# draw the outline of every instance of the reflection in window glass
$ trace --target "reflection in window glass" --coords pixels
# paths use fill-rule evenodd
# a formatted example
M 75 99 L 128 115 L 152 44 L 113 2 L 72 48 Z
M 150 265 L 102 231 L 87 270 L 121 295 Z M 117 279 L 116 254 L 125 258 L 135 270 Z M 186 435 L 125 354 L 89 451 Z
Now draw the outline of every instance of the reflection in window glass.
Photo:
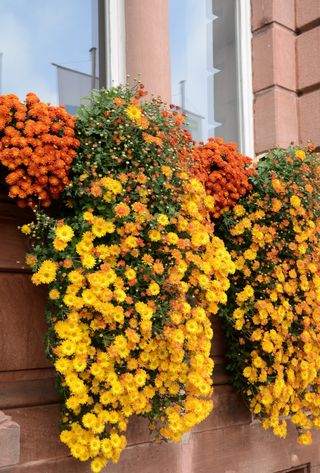
M 238 141 L 238 111 L 237 76 L 235 46 L 235 0 L 169 0 L 171 64 L 172 102 L 183 108 L 187 112 L 190 131 L 196 140 L 206 140 L 211 136 L 220 136 L 229 141 Z
M 49 101 L 56 105 L 59 101 L 57 78 L 57 68 L 52 63 L 83 73 L 88 74 L 90 83 L 91 63 L 89 51 L 92 45 L 92 7 L 91 0 L 1 0 L 0 54 L 2 52 L 2 67 L 0 67 L 0 78 L 1 94 L 15 93 L 22 101 L 28 91 L 35 91 L 42 101 Z M 70 106 L 77 105 L 70 102 Z M 73 88 L 77 87 L 74 82 Z

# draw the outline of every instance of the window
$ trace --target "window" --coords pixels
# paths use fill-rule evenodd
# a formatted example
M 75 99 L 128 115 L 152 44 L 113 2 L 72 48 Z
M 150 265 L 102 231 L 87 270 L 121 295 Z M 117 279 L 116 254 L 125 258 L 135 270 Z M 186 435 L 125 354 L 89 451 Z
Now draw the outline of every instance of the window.
M 77 72 L 90 75 L 91 71 L 90 49 L 92 45 L 91 11 L 92 7 L 91 0 L 52 0 L 47 2 L 42 0 L 1 0 L 1 9 L 0 50 L 2 60 L 0 64 L 0 93 L 4 94 L 15 93 L 22 101 L 28 91 L 35 91 L 43 101 L 49 101 L 57 105 L 59 100 L 57 82 L 57 68 L 52 63 Z
M 206 140 L 212 136 L 220 136 L 226 140 L 238 142 L 243 152 L 253 155 L 252 122 L 252 102 L 250 32 L 250 2 L 246 0 L 169 0 L 171 64 L 172 98 L 173 103 L 180 105 L 187 114 L 190 130 L 196 140 Z

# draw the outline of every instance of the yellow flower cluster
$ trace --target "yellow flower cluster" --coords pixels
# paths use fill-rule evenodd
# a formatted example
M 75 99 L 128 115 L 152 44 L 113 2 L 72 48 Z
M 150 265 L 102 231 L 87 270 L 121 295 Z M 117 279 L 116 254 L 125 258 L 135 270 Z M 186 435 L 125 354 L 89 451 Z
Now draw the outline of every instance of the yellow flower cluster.
M 107 218 L 91 209 L 84 211 L 77 223 L 78 231 L 65 221 L 55 225 L 51 245 L 55 256 L 52 261 L 44 261 L 33 277 L 35 284 L 52 282 L 49 296 L 64 314 L 53 326 L 56 338 L 53 355 L 65 392 L 64 428 L 61 434 L 61 441 L 68 445 L 73 456 L 82 461 L 91 460 L 92 472 L 98 472 L 111 460 L 116 463 L 126 444 L 125 434 L 129 418 L 133 415 L 143 415 L 149 417 L 151 429 L 161 438 L 177 441 L 187 431 L 207 417 L 212 408 L 212 378 L 213 362 L 210 356 L 212 332 L 209 316 L 217 313 L 219 304 L 226 304 L 229 285 L 228 275 L 234 271 L 235 267 L 222 241 L 214 235 L 206 207 L 214 205 L 214 201 L 206 198 L 202 184 L 180 172 L 181 182 L 179 212 L 173 217 L 165 213 L 151 213 L 143 193 L 140 202 L 125 203 L 126 192 L 120 181 L 109 177 L 100 179 L 95 185 L 101 187 L 101 197 L 111 217 Z M 137 182 L 137 177 L 131 174 L 130 179 L 122 176 L 123 183 Z M 171 174 L 166 172 L 167 187 L 170 187 Z M 68 254 L 68 259 L 58 258 L 61 253 Z
M 264 187 L 256 187 L 247 201 L 234 207 L 233 216 L 229 215 L 230 234 L 228 245 L 235 262 L 237 270 L 232 281 L 232 295 L 230 302 L 232 313 L 228 314 L 230 338 L 238 342 L 230 348 L 232 370 L 239 387 L 239 373 L 242 373 L 241 390 L 250 403 L 251 411 L 263 420 L 263 428 L 272 428 L 275 435 L 285 438 L 287 429 L 287 416 L 297 426 L 299 434 L 298 441 L 303 444 L 309 444 L 312 439 L 311 430 L 320 428 L 320 380 L 319 376 L 320 362 L 320 264 L 319 241 L 320 233 L 319 170 L 316 157 L 306 157 L 303 149 L 271 157 L 275 160 L 270 162 L 270 168 L 282 169 L 287 180 L 270 172 L 267 179 L 262 173 Z M 263 161 L 260 168 L 263 174 L 266 165 Z M 259 176 L 259 164 L 257 170 Z

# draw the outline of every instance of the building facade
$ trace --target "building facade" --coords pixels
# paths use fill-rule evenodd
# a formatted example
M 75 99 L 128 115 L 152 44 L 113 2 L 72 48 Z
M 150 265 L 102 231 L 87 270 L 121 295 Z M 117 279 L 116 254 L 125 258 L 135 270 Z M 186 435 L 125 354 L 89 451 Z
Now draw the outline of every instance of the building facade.
M 320 146 L 320 0 L 250 0 L 234 0 L 183 2 L 186 9 L 202 3 L 206 8 L 195 18 L 203 35 L 201 40 L 208 49 L 203 57 L 200 53 L 192 56 L 192 44 L 188 45 L 187 58 L 175 76 L 172 55 L 172 28 L 176 28 L 183 43 L 193 26 L 188 24 L 183 31 L 179 17 L 174 17 L 174 3 L 166 0 L 98 0 L 100 32 L 99 48 L 101 85 L 108 86 L 138 77 L 150 93 L 162 96 L 165 100 L 178 102 L 188 112 L 197 116 L 195 127 L 202 137 L 219 134 L 228 139 L 237 139 L 242 151 L 252 156 L 261 154 L 272 147 L 312 141 L 316 146 Z M 43 335 L 46 329 L 44 311 L 46 292 L 32 286 L 24 261 L 26 243 L 15 227 L 29 220 L 29 215 L 2 197 L 0 204 L 0 331 L 2 335 L 0 352 L 0 473 L 87 473 L 90 469 L 88 464 L 82 464 L 71 458 L 59 439 L 59 396 L 54 383 L 54 372 L 45 357 Z M 262 429 L 260 423 L 254 420 L 243 402 L 230 385 L 225 370 L 225 348 L 223 328 L 217 318 L 213 322 L 214 332 L 215 386 L 213 414 L 184 438 L 181 443 L 151 444 L 146 422 L 136 418 L 129 426 L 129 444 L 117 465 L 106 468 L 111 473 L 320 473 L 320 435 L 315 434 L 313 444 L 306 447 L 297 444 L 295 430 L 289 429 L 287 440 L 280 440 Z M 200 75 L 191 75 L 190 64 L 198 64 Z M 202 109 L 192 108 L 198 101 L 204 104 Z M 204 76 L 206 87 L 198 82 Z M 184 51 L 177 51 L 178 58 Z

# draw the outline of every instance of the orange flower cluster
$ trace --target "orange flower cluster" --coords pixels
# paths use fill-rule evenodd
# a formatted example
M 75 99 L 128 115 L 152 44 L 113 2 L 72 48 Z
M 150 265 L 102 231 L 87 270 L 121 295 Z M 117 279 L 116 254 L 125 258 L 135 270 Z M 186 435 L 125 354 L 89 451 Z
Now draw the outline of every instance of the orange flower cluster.
M 5 180 L 9 187 L 9 197 L 18 198 L 17 202 L 20 207 L 35 204 L 39 199 L 42 206 L 47 208 L 51 203 L 52 199 L 58 199 L 65 186 L 69 183 L 68 174 L 79 143 L 75 136 L 75 118 L 68 113 L 64 108 L 52 106 L 42 103 L 34 93 L 27 93 L 25 104 L 21 103 L 16 95 L 0 95 L 0 163 L 10 171 Z
M 225 143 L 222 138 L 209 138 L 207 143 L 194 146 L 192 150 L 191 161 L 191 171 L 205 186 L 208 195 L 214 196 L 216 204 L 212 213 L 212 217 L 217 218 L 225 211 L 227 211 L 235 205 L 240 197 L 244 196 L 251 189 L 251 185 L 248 180 L 249 176 L 253 174 L 254 170 L 250 167 L 251 159 L 238 152 L 235 143 Z

